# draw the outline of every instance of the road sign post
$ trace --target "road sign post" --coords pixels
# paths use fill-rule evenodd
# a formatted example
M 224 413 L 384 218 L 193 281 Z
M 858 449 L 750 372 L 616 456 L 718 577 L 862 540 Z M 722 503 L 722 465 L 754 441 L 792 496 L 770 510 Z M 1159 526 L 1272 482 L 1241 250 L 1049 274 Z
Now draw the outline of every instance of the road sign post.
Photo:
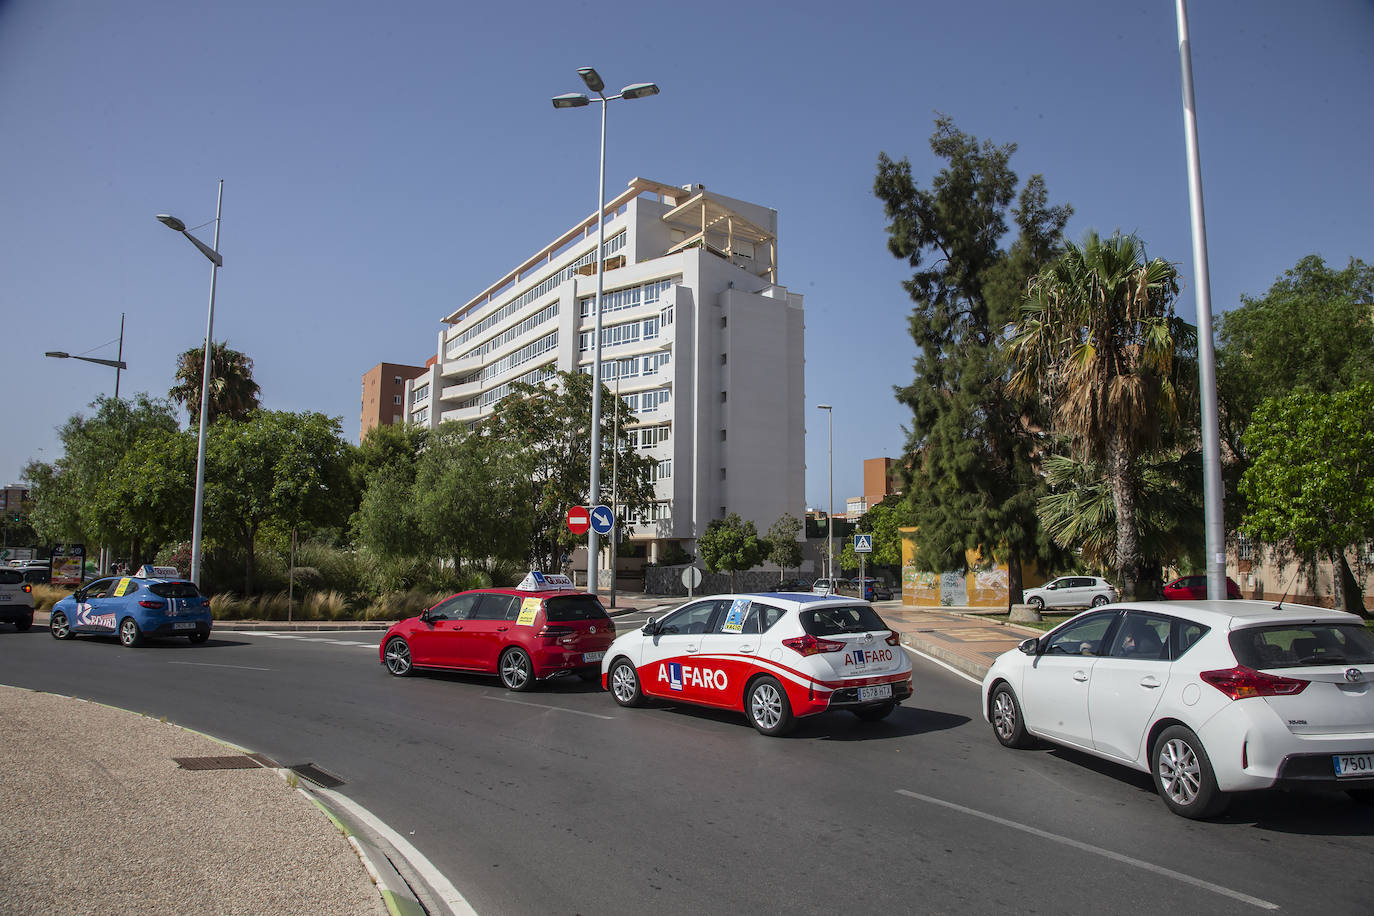
M 860 599 L 864 601 L 867 590 L 866 585 L 865 562 L 867 554 L 872 551 L 872 534 L 854 534 L 854 549 L 860 560 L 859 595 Z
M 582 506 L 576 506 L 569 509 L 566 516 L 566 524 L 570 531 L 576 535 L 586 534 L 592 524 L 587 508 Z

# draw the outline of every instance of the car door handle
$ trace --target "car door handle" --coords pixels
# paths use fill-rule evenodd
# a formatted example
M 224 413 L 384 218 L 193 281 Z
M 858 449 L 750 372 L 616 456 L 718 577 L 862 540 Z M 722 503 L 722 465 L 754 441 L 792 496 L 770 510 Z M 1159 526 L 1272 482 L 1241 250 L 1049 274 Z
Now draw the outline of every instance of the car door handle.
M 1152 675 L 1147 675 L 1140 680 L 1140 685 L 1144 687 L 1154 689 L 1160 687 L 1161 685 L 1157 678 Z
M 1075 681 L 1084 682 L 1088 679 L 1087 673 L 1081 670 L 1079 670 L 1074 672 L 1072 676 Z
M 685 651 L 689 653 L 694 653 L 698 651 L 698 645 L 694 644 L 690 644 L 685 647 Z
M 753 647 L 750 645 L 743 645 L 738 648 L 739 653 L 749 653 L 753 651 Z
M 510 627 L 503 626 L 497 628 L 497 632 L 503 632 L 507 631 Z

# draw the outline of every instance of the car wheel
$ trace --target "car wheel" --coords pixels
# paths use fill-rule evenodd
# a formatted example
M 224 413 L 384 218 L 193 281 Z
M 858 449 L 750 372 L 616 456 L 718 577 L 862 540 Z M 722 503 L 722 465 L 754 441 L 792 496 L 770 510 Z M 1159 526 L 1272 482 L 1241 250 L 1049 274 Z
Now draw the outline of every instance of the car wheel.
M 63 640 L 72 638 L 74 634 L 70 627 L 69 621 L 64 612 L 58 611 L 54 611 L 51 616 L 50 621 L 50 633 L 55 639 Z
M 384 656 L 385 665 L 391 674 L 398 677 L 410 676 L 413 672 L 413 666 L 411 654 L 408 645 L 403 638 L 398 636 L 392 638 L 386 645 Z
M 1026 729 L 1021 708 L 1015 694 L 1007 684 L 1002 683 L 995 688 L 991 697 L 990 710 L 995 736 L 1003 746 L 1015 749 L 1027 749 L 1035 746 L 1035 740 Z
M 862 707 L 851 710 L 862 722 L 874 722 L 882 720 L 891 714 L 895 709 L 897 705 L 894 701 L 874 706 Z
M 1027 602 L 1038 611 L 1042 611 L 1045 606 L 1044 599 L 1039 596 L 1032 596 Z
M 119 626 L 119 639 L 122 645 L 129 648 L 138 647 L 143 643 L 143 636 L 137 623 L 132 617 L 125 617 Z
M 760 733 L 770 736 L 781 736 L 790 731 L 794 724 L 794 720 L 787 697 L 780 683 L 772 676 L 763 676 L 754 681 L 750 686 L 745 696 L 745 708 L 750 721 Z
M 522 692 L 532 689 L 535 681 L 529 656 L 522 649 L 512 648 L 502 654 L 498 663 L 500 678 L 504 686 L 511 691 Z
M 17 631 L 24 632 L 31 628 L 33 621 L 33 617 L 31 613 L 28 616 L 18 619 L 14 623 Z
M 1095 608 L 1104 605 L 1108 603 L 1108 598 L 1099 594 L 1092 599 L 1091 606 Z
M 202 644 L 209 640 L 210 632 L 207 628 L 206 630 L 198 630 L 194 633 L 188 634 L 188 639 L 191 644 Z
M 619 705 L 626 707 L 638 707 L 644 705 L 644 699 L 634 666 L 626 659 L 620 658 L 612 665 L 609 672 L 609 684 L 613 697 Z
M 1154 742 L 1151 757 L 1151 771 L 1159 794 L 1167 807 L 1176 814 L 1192 819 L 1208 818 L 1221 813 L 1229 802 L 1227 795 L 1219 790 L 1210 761 L 1200 740 L 1189 728 L 1175 725 L 1164 729 Z

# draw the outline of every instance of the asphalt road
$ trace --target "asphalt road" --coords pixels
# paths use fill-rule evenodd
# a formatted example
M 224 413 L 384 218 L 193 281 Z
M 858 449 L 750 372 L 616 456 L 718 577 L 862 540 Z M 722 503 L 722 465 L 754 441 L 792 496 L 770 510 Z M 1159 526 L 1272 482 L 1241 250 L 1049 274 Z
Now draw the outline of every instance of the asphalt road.
M 521 695 L 506 693 L 494 679 L 440 674 L 394 679 L 376 661 L 380 632 L 299 634 L 291 638 L 221 631 L 202 647 L 175 640 L 127 651 L 111 640 L 85 638 L 59 644 L 38 628 L 24 635 L 0 626 L 0 683 L 81 696 L 168 719 L 267 754 L 285 765 L 312 762 L 345 781 L 337 790 L 367 807 L 423 852 L 482 914 L 799 912 L 1054 913 L 1260 912 L 1269 907 L 1297 913 L 1366 912 L 1374 895 L 1374 811 L 1336 794 L 1267 794 L 1238 798 L 1220 821 L 1198 824 L 1168 814 L 1145 776 L 1065 750 L 1014 752 L 1001 748 L 977 713 L 977 689 L 963 678 L 917 658 L 916 695 L 884 723 L 866 725 L 846 713 L 808 719 L 787 739 L 764 739 L 738 715 L 668 706 L 622 710 L 606 694 L 573 678 Z M 34 773 L 36 788 L 52 774 Z

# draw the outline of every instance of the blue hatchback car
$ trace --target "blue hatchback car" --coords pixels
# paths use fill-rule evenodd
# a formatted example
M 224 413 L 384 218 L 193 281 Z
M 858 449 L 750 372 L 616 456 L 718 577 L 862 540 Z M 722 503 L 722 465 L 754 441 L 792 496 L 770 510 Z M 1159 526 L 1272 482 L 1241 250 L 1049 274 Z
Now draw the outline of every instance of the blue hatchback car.
M 208 640 L 212 626 L 212 615 L 209 602 L 192 582 L 178 579 L 146 578 L 124 576 L 98 579 L 83 586 L 72 595 L 57 602 L 51 611 L 50 632 L 55 639 L 69 639 L 78 634 L 118 635 L 121 644 L 127 647 L 139 646 L 148 637 L 186 636 L 194 645 Z

